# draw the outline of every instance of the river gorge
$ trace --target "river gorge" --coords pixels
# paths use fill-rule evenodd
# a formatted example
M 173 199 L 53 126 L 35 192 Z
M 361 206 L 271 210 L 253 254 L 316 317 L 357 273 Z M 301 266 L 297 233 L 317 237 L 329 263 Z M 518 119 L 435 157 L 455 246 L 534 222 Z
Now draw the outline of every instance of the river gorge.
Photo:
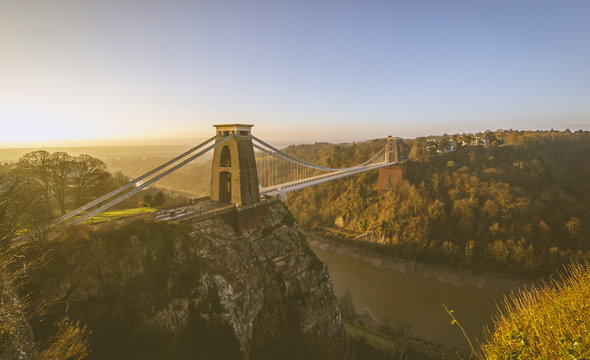
M 491 326 L 491 319 L 497 310 L 496 303 L 500 302 L 505 294 L 519 285 L 520 281 L 499 275 L 471 273 L 464 270 L 454 270 L 443 267 L 400 260 L 385 261 L 374 255 L 351 256 L 352 249 L 342 246 L 336 246 L 334 242 L 320 237 L 314 234 L 306 234 L 311 248 L 327 267 L 334 284 L 336 294 L 339 298 L 347 290 L 351 293 L 356 312 L 370 316 L 380 323 L 395 329 L 401 328 L 415 336 L 466 350 L 468 345 L 459 328 L 451 324 L 451 319 L 444 309 L 443 305 L 454 310 L 454 314 L 472 341 L 483 340 L 485 326 Z

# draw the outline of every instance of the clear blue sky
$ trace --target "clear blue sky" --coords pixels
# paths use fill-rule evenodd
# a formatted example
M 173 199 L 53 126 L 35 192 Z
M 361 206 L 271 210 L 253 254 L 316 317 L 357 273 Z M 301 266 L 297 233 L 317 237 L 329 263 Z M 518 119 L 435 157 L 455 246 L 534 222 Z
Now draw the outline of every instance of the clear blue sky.
M 212 123 L 254 123 L 257 136 L 284 141 L 361 139 L 395 135 L 404 137 L 503 128 L 526 129 L 590 129 L 590 1 L 586 0 L 345 1 L 154 1 L 148 0 L 52 1 L 0 0 L 0 147 L 14 144 L 77 139 L 203 137 L 213 133 Z

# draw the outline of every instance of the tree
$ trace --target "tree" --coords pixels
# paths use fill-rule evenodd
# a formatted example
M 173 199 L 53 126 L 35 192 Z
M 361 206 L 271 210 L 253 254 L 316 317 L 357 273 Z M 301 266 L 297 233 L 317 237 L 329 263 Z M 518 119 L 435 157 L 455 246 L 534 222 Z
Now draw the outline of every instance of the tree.
M 416 139 L 410 152 L 410 158 L 414 159 L 418 161 L 423 161 L 428 157 L 428 153 L 427 149 L 428 143 L 427 143 L 425 138 L 421 137 L 420 137 Z
M 26 230 L 26 235 L 32 240 L 43 245 L 47 243 L 49 237 L 51 220 L 51 209 L 50 205 L 43 201 L 35 202 L 33 202 L 25 218 L 23 223 Z
M 148 193 L 145 193 L 142 200 L 140 203 L 141 206 L 144 206 L 151 207 L 153 200 L 152 196 Z
M 13 174 L 8 173 L 0 175 L 0 242 L 5 240 L 11 237 L 22 228 L 22 220 L 29 209 L 29 201 L 25 196 L 28 185 L 25 177 L 17 176 Z
M 66 212 L 66 208 L 65 204 L 66 198 L 66 193 L 68 188 L 68 184 L 73 164 L 73 158 L 68 154 L 64 152 L 55 152 L 49 157 L 50 163 L 49 167 L 53 189 L 53 193 L 57 201 L 59 209 L 63 216 Z
M 166 201 L 166 199 L 162 191 L 159 191 L 154 195 L 153 200 L 153 206 L 158 207 L 163 206 Z
M 450 147 L 450 140 L 449 136 L 445 134 L 439 138 L 437 146 L 438 146 L 438 148 L 441 152 L 445 152 L 449 151 Z
M 483 138 L 487 141 L 487 145 L 492 145 L 493 142 L 497 140 L 496 138 L 496 134 L 490 130 L 486 130 L 483 136 Z
M 25 154 L 24 156 L 20 158 L 17 164 L 17 169 L 36 180 L 43 191 L 43 195 L 47 203 L 49 203 L 51 199 L 51 170 L 50 172 L 51 164 L 50 153 L 44 150 L 40 150 Z
M 72 175 L 71 178 L 76 206 L 80 206 L 89 201 L 94 197 L 103 193 L 108 189 L 108 186 L 112 179 L 111 175 L 106 170 L 106 165 L 103 161 L 88 155 L 81 155 L 73 159 L 71 170 Z
M 39 230 L 41 226 L 45 227 L 49 222 L 49 215 L 47 212 L 49 205 L 45 200 L 42 188 L 38 187 L 35 179 L 28 177 L 17 171 L 8 173 L 0 174 L 0 242 L 10 238 L 14 236 L 24 229 L 31 231 L 35 231 Z
M 459 135 L 458 134 L 454 134 L 453 136 L 452 134 L 452 140 L 454 147 L 455 150 L 457 150 L 462 146 L 461 141 L 461 139 Z
M 131 178 L 120 171 L 116 171 L 112 176 L 113 186 L 114 188 L 118 188 L 124 185 L 125 185 L 131 181 Z

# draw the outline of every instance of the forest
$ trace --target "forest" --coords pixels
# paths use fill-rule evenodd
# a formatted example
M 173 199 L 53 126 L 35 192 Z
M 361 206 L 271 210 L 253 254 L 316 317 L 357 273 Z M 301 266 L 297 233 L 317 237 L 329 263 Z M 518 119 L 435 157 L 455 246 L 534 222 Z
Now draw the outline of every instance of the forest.
M 410 158 L 407 163 L 407 181 L 385 192 L 376 191 L 377 172 L 367 173 L 289 194 L 288 204 L 299 223 L 309 229 L 339 228 L 354 245 L 372 248 L 376 251 L 393 256 L 460 267 L 523 274 L 550 272 L 561 264 L 588 259 L 590 254 L 590 143 L 590 133 L 582 131 L 523 131 L 500 130 L 481 134 L 432 137 L 406 141 L 410 149 Z M 303 146 L 287 149 L 304 159 L 341 167 L 354 165 L 383 144 L 383 140 L 350 144 Z

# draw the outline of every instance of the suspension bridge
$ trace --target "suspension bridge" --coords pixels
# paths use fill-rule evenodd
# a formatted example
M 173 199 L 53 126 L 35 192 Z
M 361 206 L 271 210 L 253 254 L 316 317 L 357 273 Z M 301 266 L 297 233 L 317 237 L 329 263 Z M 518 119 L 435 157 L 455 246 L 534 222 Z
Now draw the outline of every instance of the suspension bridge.
M 64 223 L 78 224 L 88 220 L 148 187 L 161 179 L 213 150 L 210 196 L 197 204 L 167 211 L 155 218 L 167 221 L 180 221 L 200 218 L 204 219 L 223 214 L 229 214 L 237 211 L 240 219 L 246 219 L 247 224 L 255 223 L 269 198 L 282 197 L 287 193 L 361 173 L 379 169 L 379 186 L 382 190 L 402 180 L 405 175 L 405 162 L 407 158 L 407 149 L 401 140 L 390 136 L 382 147 L 367 160 L 354 166 L 343 168 L 333 168 L 312 163 L 293 156 L 252 135 L 251 130 L 253 125 L 235 124 L 215 125 L 217 134 L 185 152 L 140 176 L 126 184 L 53 221 L 52 226 Z M 241 220 L 237 223 L 245 223 Z

